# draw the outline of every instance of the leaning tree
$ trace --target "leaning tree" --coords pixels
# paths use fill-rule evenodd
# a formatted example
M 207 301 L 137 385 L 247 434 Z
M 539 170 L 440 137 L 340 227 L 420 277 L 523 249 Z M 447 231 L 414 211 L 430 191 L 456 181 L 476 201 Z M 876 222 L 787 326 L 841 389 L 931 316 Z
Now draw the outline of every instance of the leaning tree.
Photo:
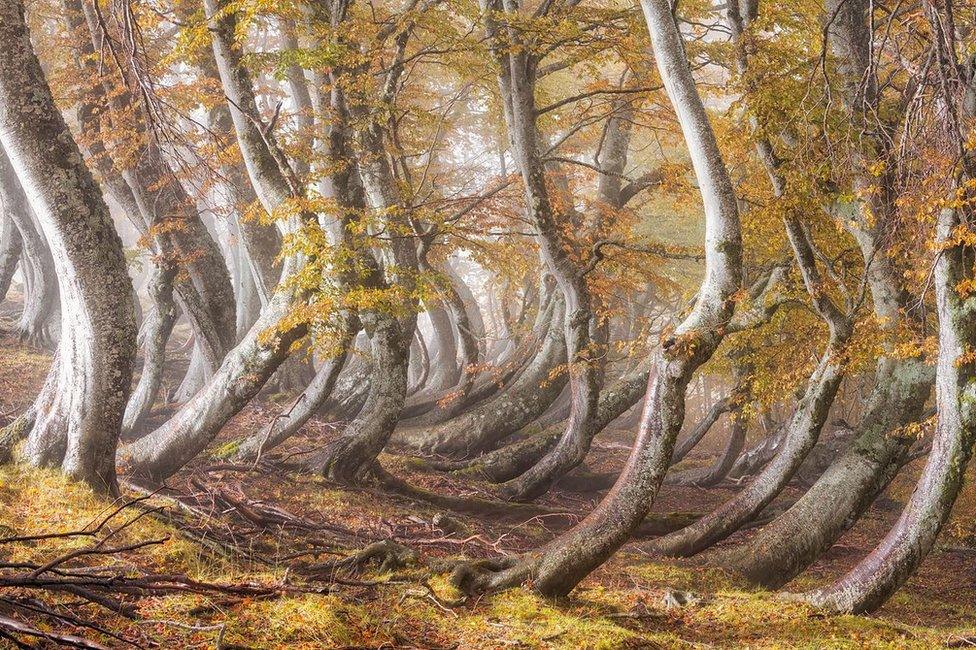
M 5 54 L 0 64 L 0 142 L 43 229 L 60 282 L 61 314 L 66 323 L 50 373 L 40 394 L 28 413 L 11 426 L 28 436 L 23 454 L 30 463 L 56 467 L 102 491 L 117 491 L 115 456 L 124 409 L 129 394 L 135 345 L 135 326 L 131 287 L 120 240 L 100 192 L 55 102 L 32 46 L 21 1 L 5 0 L 0 7 L 0 38 Z

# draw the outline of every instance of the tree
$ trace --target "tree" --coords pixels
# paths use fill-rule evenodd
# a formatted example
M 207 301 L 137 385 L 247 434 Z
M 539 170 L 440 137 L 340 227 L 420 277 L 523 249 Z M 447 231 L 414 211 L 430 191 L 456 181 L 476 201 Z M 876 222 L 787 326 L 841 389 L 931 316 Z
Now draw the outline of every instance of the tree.
M 100 193 L 55 103 L 30 41 L 22 3 L 13 0 L 0 6 L 0 39 L 6 53 L 0 67 L 0 141 L 44 230 L 61 284 L 61 311 L 64 322 L 72 324 L 62 332 L 56 361 L 39 398 L 20 425 L 27 434 L 26 458 L 34 464 L 60 466 L 65 472 L 103 491 L 117 491 L 115 456 L 124 408 L 129 394 L 135 345 L 135 327 L 131 284 L 127 274 L 120 241 Z

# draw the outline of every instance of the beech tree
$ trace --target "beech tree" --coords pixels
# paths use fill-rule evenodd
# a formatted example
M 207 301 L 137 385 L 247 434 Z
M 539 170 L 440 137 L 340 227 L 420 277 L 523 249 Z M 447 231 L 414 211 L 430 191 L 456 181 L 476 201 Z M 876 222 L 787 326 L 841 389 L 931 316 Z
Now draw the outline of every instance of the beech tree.
M 343 522 L 310 523 L 273 504 L 276 488 L 335 489 L 444 509 L 430 524 L 412 513 L 364 536 L 377 543 L 344 560 L 293 565 L 310 582 L 379 559 L 384 569 L 426 559 L 425 546 L 454 544 L 465 559 L 428 563 L 469 596 L 524 586 L 547 596 L 565 596 L 629 543 L 656 564 L 694 555 L 767 588 L 783 588 L 826 554 L 851 527 L 875 525 L 912 483 L 916 486 L 884 538 L 840 578 L 793 597 L 832 611 L 862 613 L 881 607 L 917 570 L 952 518 L 973 449 L 973 331 L 976 80 L 973 3 L 943 0 L 889 5 L 865 0 L 692 2 L 575 0 L 324 0 L 275 3 L 223 0 L 0 0 L 0 315 L 16 334 L 1 341 L 51 365 L 0 435 L 0 461 L 54 468 L 107 493 L 186 485 L 262 530 L 276 526 L 314 540 L 289 561 L 331 548 L 322 531 L 362 542 Z M 519 543 L 468 530 L 445 511 L 478 518 L 572 518 Z M 203 484 L 214 470 L 263 480 L 261 501 Z M 411 525 L 444 532 L 406 550 Z M 659 513 L 654 505 L 691 499 L 688 510 Z M 37 563 L 18 588 L 49 572 Z
M 54 363 L 38 400 L 12 427 L 27 437 L 24 457 L 33 464 L 61 467 L 66 473 L 106 492 L 117 491 L 115 453 L 131 379 L 135 337 L 131 284 L 127 274 L 120 241 L 100 193 L 56 105 L 30 40 L 21 2 L 4 2 L 0 35 L 6 54 L 0 67 L 0 144 L 16 179 L 4 172 L 4 182 L 18 180 L 43 229 L 60 282 L 61 315 L 70 326 L 63 329 Z

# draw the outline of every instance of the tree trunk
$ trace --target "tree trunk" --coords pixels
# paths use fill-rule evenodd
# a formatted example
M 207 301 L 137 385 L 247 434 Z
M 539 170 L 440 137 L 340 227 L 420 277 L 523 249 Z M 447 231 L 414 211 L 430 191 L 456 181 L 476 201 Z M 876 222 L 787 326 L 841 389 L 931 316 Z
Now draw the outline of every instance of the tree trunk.
M 237 345 L 226 356 L 211 380 L 164 425 L 151 434 L 123 448 L 120 454 L 133 474 L 158 481 L 169 477 L 204 448 L 217 434 L 226 422 L 254 396 L 288 356 L 291 345 L 305 336 L 308 327 L 302 322 L 281 326 L 291 316 L 294 301 L 304 299 L 304 290 L 289 284 L 279 285 L 257 321 Z M 252 119 L 257 113 L 251 81 L 241 63 L 241 53 L 234 46 L 235 15 L 224 13 L 218 0 L 206 0 L 205 7 L 208 15 L 213 16 L 211 33 L 221 81 L 230 105 L 235 129 L 251 182 L 266 211 L 272 213 L 301 195 L 301 189 L 271 135 L 262 133 Z M 301 224 L 317 224 L 316 215 L 304 211 L 277 221 L 283 234 L 296 233 Z M 302 255 L 291 255 L 286 258 L 282 272 L 285 277 L 297 271 L 305 263 Z
M 704 467 L 666 476 L 664 483 L 670 485 L 692 485 L 700 487 L 711 487 L 721 482 L 726 476 L 741 452 L 744 444 L 748 427 L 748 421 L 739 408 L 733 411 L 731 430 L 725 446 L 722 452 L 711 465 Z
M 875 388 L 862 424 L 864 431 L 842 456 L 824 472 L 802 498 L 752 538 L 748 544 L 716 559 L 756 582 L 772 587 L 784 584 L 813 562 L 853 525 L 897 472 L 912 442 L 909 436 L 890 435 L 892 431 L 918 419 L 931 386 L 932 375 L 919 358 L 896 358 L 884 356 L 878 359 Z M 909 326 L 919 325 L 910 317 L 906 319 L 906 296 L 882 249 L 890 213 L 883 208 L 870 207 L 870 216 L 858 224 L 845 223 L 861 248 L 877 321 L 888 335 L 884 344 L 889 348 L 901 333 L 907 320 Z M 845 69 L 860 78 L 867 62 L 860 52 L 863 36 L 856 26 L 867 19 L 853 6 L 837 7 L 839 20 L 830 30 L 831 42 L 845 62 Z M 738 68 L 743 74 L 748 66 L 748 47 L 743 36 L 756 12 L 754 6 L 741 14 L 739 6 L 729 5 L 729 21 L 735 42 Z M 787 183 L 778 169 L 779 162 L 770 141 L 761 136 L 757 144 L 757 152 L 769 175 L 777 196 L 783 196 Z M 839 30 L 857 30 L 859 35 L 847 37 L 849 44 L 838 48 Z M 863 199 L 872 201 L 873 193 Z
M 258 433 L 242 441 L 235 454 L 236 458 L 241 461 L 253 461 L 267 451 L 277 446 L 298 432 L 306 422 L 319 412 L 322 406 L 332 394 L 341 370 L 345 364 L 350 346 L 358 331 L 358 321 L 348 316 L 337 345 L 340 352 L 323 363 L 306 389 L 299 397 L 294 407 L 273 419 L 266 431 Z
M 133 127 L 139 134 L 136 153 L 120 153 L 109 147 L 134 200 L 134 204 L 152 236 L 157 253 L 184 267 L 188 278 L 175 286 L 178 305 L 193 327 L 210 371 L 215 370 L 226 352 L 235 343 L 236 319 L 233 291 L 228 271 L 218 246 L 203 223 L 193 201 L 170 167 L 155 137 L 149 133 L 143 110 L 129 90 L 128 71 L 120 71 L 122 88 L 114 88 L 107 78 L 95 89 L 99 100 L 114 109 L 108 113 L 119 133 Z M 100 24 L 91 3 L 74 0 L 62 0 L 70 19 L 79 21 L 82 15 L 88 27 L 88 38 L 79 38 L 78 44 L 91 71 L 98 75 L 95 53 L 101 48 Z M 131 143 L 121 143 L 120 150 L 131 148 Z
M 19 231 L 4 207 L 0 204 L 0 301 L 5 299 L 20 261 L 23 247 L 23 241 Z
M 24 452 L 28 460 L 37 461 L 31 450 L 48 446 L 52 439 L 63 452 L 60 458 L 44 457 L 43 464 L 60 466 L 70 476 L 83 480 L 98 490 L 117 492 L 115 456 L 123 414 L 130 387 L 136 335 L 131 283 L 127 274 L 121 243 L 99 189 L 87 168 L 64 120 L 57 108 L 32 48 L 21 1 L 13 0 L 0 4 L 0 40 L 5 55 L 0 59 L 0 139 L 47 237 L 61 284 L 61 310 L 67 324 L 49 380 L 54 395 L 38 413 Z
M 976 367 L 971 356 L 976 339 L 976 297 L 962 288 L 973 282 L 972 247 L 967 237 L 971 222 L 972 180 L 976 171 L 976 160 L 964 142 L 965 136 L 957 124 L 939 135 L 953 144 L 952 155 L 960 155 L 949 207 L 942 208 L 937 219 L 934 248 L 937 252 L 933 274 L 938 320 L 939 343 L 935 377 L 937 422 L 931 453 L 902 515 L 878 546 L 852 570 L 828 587 L 806 595 L 813 603 L 843 612 L 862 613 L 879 608 L 915 571 L 934 545 L 960 491 L 976 437 L 976 413 L 972 406 L 976 390 Z M 943 84 L 940 99 L 954 117 L 960 114 L 966 123 L 976 116 L 976 77 L 972 65 L 962 66 L 944 31 L 945 18 L 936 4 L 924 8 L 937 47 L 935 59 L 942 79 L 966 70 L 951 91 Z M 830 32 L 831 46 L 842 55 L 852 72 L 845 81 L 854 88 L 854 75 L 870 66 L 870 53 L 864 53 L 863 33 L 868 27 L 869 7 L 863 3 L 836 6 L 840 21 Z M 879 243 L 892 225 L 889 219 L 871 219 L 876 213 L 885 216 L 874 203 L 862 206 L 862 219 L 854 233 L 865 255 L 878 253 L 885 263 L 868 275 L 873 289 L 898 289 L 890 280 L 894 272 Z M 885 294 L 879 291 L 894 308 L 903 303 L 903 292 Z M 866 174 L 859 179 L 864 185 L 871 182 Z M 877 98 L 869 94 L 863 106 Z
M 561 437 L 561 428 L 554 428 L 491 452 L 468 463 L 472 471 L 484 476 L 492 482 L 499 483 L 515 478 L 537 463 L 549 450 L 553 448 Z M 643 368 L 620 378 L 601 391 L 597 412 L 592 424 L 594 430 L 590 433 L 594 438 L 604 429 L 621 415 L 643 398 L 648 384 L 650 372 L 649 368 Z
M 531 579 L 533 588 L 546 595 L 564 595 L 624 544 L 649 512 L 672 455 L 674 442 L 683 420 L 685 390 L 695 370 L 711 356 L 722 339 L 723 327 L 732 316 L 731 297 L 741 284 L 741 240 L 735 195 L 684 52 L 682 40 L 667 0 L 641 0 L 658 68 L 681 125 L 704 202 L 705 226 L 706 273 L 692 311 L 663 344 L 655 360 L 637 440 L 623 472 L 607 496 L 581 523 L 540 549 L 511 562 L 510 568 L 493 576 L 476 577 L 473 584 L 461 584 L 466 588 L 500 588 Z
M 687 527 L 653 541 L 648 550 L 666 555 L 693 555 L 736 532 L 743 524 L 751 520 L 777 496 L 788 483 L 816 443 L 845 373 L 846 345 L 853 332 L 850 316 L 842 314 L 823 289 L 810 244 L 796 218 L 786 218 L 787 235 L 815 310 L 827 324 L 830 332 L 829 341 L 817 367 L 808 382 L 806 391 L 792 418 L 783 442 L 776 456 L 748 486 L 716 510 Z
M 177 318 L 176 306 L 173 300 L 174 280 L 178 270 L 166 262 L 156 261 L 153 265 L 148 288 L 151 306 L 151 310 L 143 323 L 140 334 L 143 353 L 143 362 L 140 378 L 130 397 L 124 413 L 122 429 L 123 435 L 135 433 L 149 413 L 161 387 L 165 360 L 165 349 Z
M 540 352 L 508 390 L 448 422 L 431 428 L 398 432 L 396 441 L 410 448 L 434 454 L 452 454 L 470 456 L 489 449 L 495 444 L 535 420 L 556 398 L 568 381 L 564 372 L 552 378 L 549 372 L 566 362 L 566 349 L 564 331 L 562 327 L 563 301 L 560 295 L 553 300 L 552 318 Z
M 732 410 L 732 400 L 730 395 L 717 401 L 710 407 L 705 416 L 699 419 L 695 427 L 688 436 L 679 440 L 675 446 L 670 465 L 675 465 L 682 461 L 691 450 L 695 448 L 720 418 L 724 414 Z
M 952 239 L 961 217 L 956 210 L 944 209 L 939 218 L 937 240 L 939 244 L 934 276 L 939 324 L 939 349 L 936 373 L 936 398 L 938 419 L 931 452 L 914 491 L 899 519 L 877 547 L 862 561 L 841 578 L 828 587 L 808 594 L 808 599 L 817 605 L 843 612 L 856 613 L 869 612 L 881 606 L 913 573 L 932 548 L 962 487 L 963 479 L 976 437 L 976 413 L 971 405 L 976 393 L 976 369 L 970 351 L 976 342 L 976 298 L 958 294 L 961 282 L 972 280 L 972 247 Z
M 439 290 L 443 303 L 451 316 L 458 345 L 456 365 L 459 364 L 459 375 L 449 390 L 431 398 L 414 409 L 405 408 L 401 417 L 406 418 L 415 414 L 420 416 L 413 424 L 421 426 L 427 426 L 448 421 L 462 411 L 474 385 L 481 359 L 481 341 L 476 337 L 470 317 L 471 310 L 465 302 L 459 289 L 460 279 L 448 272 L 446 285 Z M 477 304 L 472 308 L 477 313 Z
M 743 546 L 716 558 L 716 562 L 744 576 L 752 582 L 771 588 L 781 587 L 819 558 L 848 529 L 853 525 L 894 477 L 915 437 L 893 434 L 895 430 L 920 417 L 932 384 L 932 369 L 917 359 L 881 359 L 877 376 L 877 383 L 861 427 L 863 431 L 840 458 L 834 462 L 804 495 L 785 512 L 761 529 Z
M 406 394 L 408 338 L 404 337 L 400 324 L 395 318 L 384 315 L 365 314 L 362 318 L 367 330 L 372 330 L 371 339 L 374 363 L 383 370 L 375 374 L 370 385 L 370 394 L 360 416 L 352 422 L 341 437 L 329 445 L 310 462 L 310 466 L 317 472 L 332 480 L 344 483 L 355 483 L 361 480 L 364 472 L 372 468 L 378 454 L 383 450 L 397 422 Z
M 604 363 L 605 329 L 598 326 L 586 275 L 589 270 L 576 264 L 570 253 L 571 242 L 564 236 L 559 223 L 567 216 L 558 214 L 547 185 L 544 160 L 540 152 L 536 121 L 535 88 L 537 60 L 525 43 L 515 49 L 501 39 L 500 27 L 492 13 L 508 5 L 490 0 L 483 0 L 484 21 L 492 52 L 500 64 L 498 82 L 513 155 L 521 173 L 526 205 L 535 227 L 543 259 L 556 280 L 565 302 L 564 328 L 567 353 L 571 410 L 564 434 L 556 446 L 531 468 L 503 486 L 502 493 L 511 500 L 530 500 L 544 493 L 555 480 L 582 462 L 590 446 L 593 421 L 596 416 Z
M 23 243 L 23 258 L 26 263 L 22 265 L 25 279 L 26 291 L 24 307 L 17 328 L 21 340 L 37 346 L 49 346 L 55 341 L 58 328 L 58 280 L 51 251 L 43 233 L 37 228 L 29 201 L 8 156 L 0 151 L 0 198 L 8 216 L 14 223 Z

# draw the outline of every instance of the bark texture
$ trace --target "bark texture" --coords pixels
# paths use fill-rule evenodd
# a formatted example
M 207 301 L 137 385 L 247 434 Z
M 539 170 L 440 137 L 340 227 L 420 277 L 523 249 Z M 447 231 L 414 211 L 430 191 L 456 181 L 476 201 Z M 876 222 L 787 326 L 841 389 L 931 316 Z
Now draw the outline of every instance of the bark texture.
M 626 542 L 650 510 L 671 458 L 674 442 L 683 420 L 685 390 L 696 368 L 713 354 L 732 315 L 731 298 L 741 282 L 741 242 L 736 197 L 683 50 L 683 43 L 667 0 L 642 0 L 642 4 L 658 68 L 681 125 L 704 202 L 706 225 L 706 273 L 692 312 L 663 343 L 656 356 L 637 440 L 623 472 L 607 496 L 581 523 L 538 550 L 508 563 L 511 567 L 494 575 L 468 577 L 456 575 L 463 588 L 493 589 L 532 579 L 533 588 L 547 595 L 564 595 Z
M 0 140 L 47 237 L 61 284 L 61 309 L 71 328 L 65 328 L 53 368 L 25 448 L 26 459 L 38 464 L 59 466 L 68 474 L 104 491 L 117 492 L 115 457 L 123 413 L 130 388 L 136 333 L 131 283 L 127 275 L 121 243 L 100 192 L 55 103 L 31 44 L 21 1 L 13 0 L 0 4 L 0 40 L 5 54 L 0 60 Z

